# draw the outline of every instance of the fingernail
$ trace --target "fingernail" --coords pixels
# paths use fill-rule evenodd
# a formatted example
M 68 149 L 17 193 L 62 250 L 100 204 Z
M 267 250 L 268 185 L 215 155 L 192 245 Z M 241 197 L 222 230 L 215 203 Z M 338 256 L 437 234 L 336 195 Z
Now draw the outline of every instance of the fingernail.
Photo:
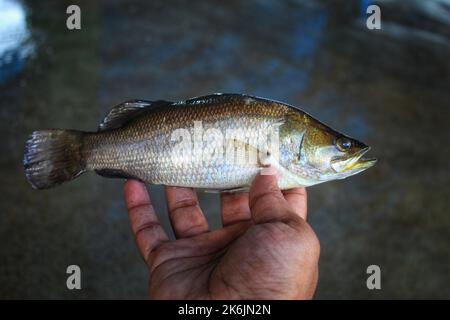
M 270 166 L 262 168 L 262 170 L 260 172 L 261 175 L 272 175 L 279 176 L 278 170 L 277 170 L 275 166 L 271 165 Z

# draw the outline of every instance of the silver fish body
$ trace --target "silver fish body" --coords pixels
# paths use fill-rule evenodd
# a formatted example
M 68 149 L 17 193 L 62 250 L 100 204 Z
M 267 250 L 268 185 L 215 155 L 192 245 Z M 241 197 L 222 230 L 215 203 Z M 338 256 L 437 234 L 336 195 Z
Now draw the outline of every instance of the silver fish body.
M 152 184 L 189 187 L 213 190 L 235 190 L 248 187 L 256 174 L 269 164 L 275 165 L 281 173 L 279 184 L 282 189 L 311 185 L 348 176 L 359 172 L 374 164 L 374 159 L 363 160 L 362 156 L 369 148 L 363 144 L 343 135 L 326 126 L 300 110 L 283 103 L 251 96 L 236 94 L 215 94 L 179 102 L 158 101 L 154 102 L 140 101 L 130 101 L 113 108 L 100 125 L 98 132 L 82 133 L 77 131 L 51 130 L 34 132 L 27 143 L 24 162 L 28 179 L 35 188 L 47 188 L 71 179 L 86 171 L 95 171 L 101 175 L 109 177 L 134 178 Z M 337 143 L 341 144 L 351 146 L 344 150 Z M 341 172 L 334 170 L 339 165 Z

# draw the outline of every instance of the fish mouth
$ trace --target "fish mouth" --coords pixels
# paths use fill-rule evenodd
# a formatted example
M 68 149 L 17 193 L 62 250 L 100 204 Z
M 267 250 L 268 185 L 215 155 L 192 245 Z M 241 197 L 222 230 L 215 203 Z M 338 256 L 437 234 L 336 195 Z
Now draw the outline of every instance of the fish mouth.
M 338 173 L 348 172 L 352 174 L 356 174 L 373 166 L 377 161 L 377 159 L 372 157 L 370 158 L 362 158 L 371 148 L 369 147 L 365 147 L 355 154 L 348 157 L 341 157 L 331 160 L 330 164 L 333 170 Z

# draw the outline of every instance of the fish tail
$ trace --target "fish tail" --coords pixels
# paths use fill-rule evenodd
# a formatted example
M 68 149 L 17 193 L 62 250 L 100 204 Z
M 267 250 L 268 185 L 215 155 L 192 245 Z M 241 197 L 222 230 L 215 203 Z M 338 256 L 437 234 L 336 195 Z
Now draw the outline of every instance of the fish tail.
M 44 189 L 52 187 L 75 178 L 85 171 L 85 164 L 83 160 L 82 153 L 83 139 L 84 133 L 80 131 L 55 129 L 51 130 L 34 131 L 29 137 L 26 143 L 23 162 L 27 179 L 34 189 Z

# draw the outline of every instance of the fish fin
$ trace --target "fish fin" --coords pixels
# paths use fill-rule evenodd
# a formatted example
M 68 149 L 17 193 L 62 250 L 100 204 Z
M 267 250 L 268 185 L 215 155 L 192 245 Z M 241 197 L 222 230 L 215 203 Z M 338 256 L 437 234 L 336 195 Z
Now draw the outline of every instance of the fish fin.
M 23 162 L 27 179 L 34 189 L 44 189 L 52 187 L 73 179 L 85 171 L 85 167 L 81 152 L 83 141 L 83 132 L 72 130 L 63 130 L 56 129 L 52 130 L 45 130 L 33 132 L 26 142 L 24 157 Z
M 235 139 L 225 139 L 225 146 L 228 152 L 228 148 L 234 148 L 235 150 L 234 157 L 233 161 L 243 161 L 243 163 L 250 162 L 258 167 L 262 168 L 267 166 L 271 164 L 271 158 L 273 158 L 270 151 L 266 146 L 263 148 L 259 148 L 247 142 Z
M 115 178 L 130 179 L 134 179 L 141 180 L 136 177 L 130 174 L 129 174 L 122 170 L 118 169 L 98 169 L 94 171 L 99 175 L 108 178 Z
M 226 137 L 225 141 L 225 147 L 228 148 L 232 147 L 240 151 L 244 150 L 248 153 L 252 152 L 254 155 L 258 155 L 261 160 L 271 155 L 273 152 L 271 151 L 272 145 L 276 141 L 271 141 L 270 145 L 268 141 L 256 141 L 260 138 L 253 139 L 249 139 L 241 136 L 235 137 Z M 274 118 L 267 129 L 267 132 L 272 132 L 272 130 L 279 130 L 279 127 L 285 123 L 285 118 Z
M 203 189 L 202 191 L 206 193 L 235 193 L 248 192 L 250 187 L 246 186 L 245 187 L 241 187 L 225 189 Z
M 147 110 L 166 105 L 171 104 L 172 102 L 160 100 L 158 101 L 130 100 L 115 106 L 114 106 L 99 125 L 98 131 L 102 131 L 119 128 L 129 121 L 142 113 Z

